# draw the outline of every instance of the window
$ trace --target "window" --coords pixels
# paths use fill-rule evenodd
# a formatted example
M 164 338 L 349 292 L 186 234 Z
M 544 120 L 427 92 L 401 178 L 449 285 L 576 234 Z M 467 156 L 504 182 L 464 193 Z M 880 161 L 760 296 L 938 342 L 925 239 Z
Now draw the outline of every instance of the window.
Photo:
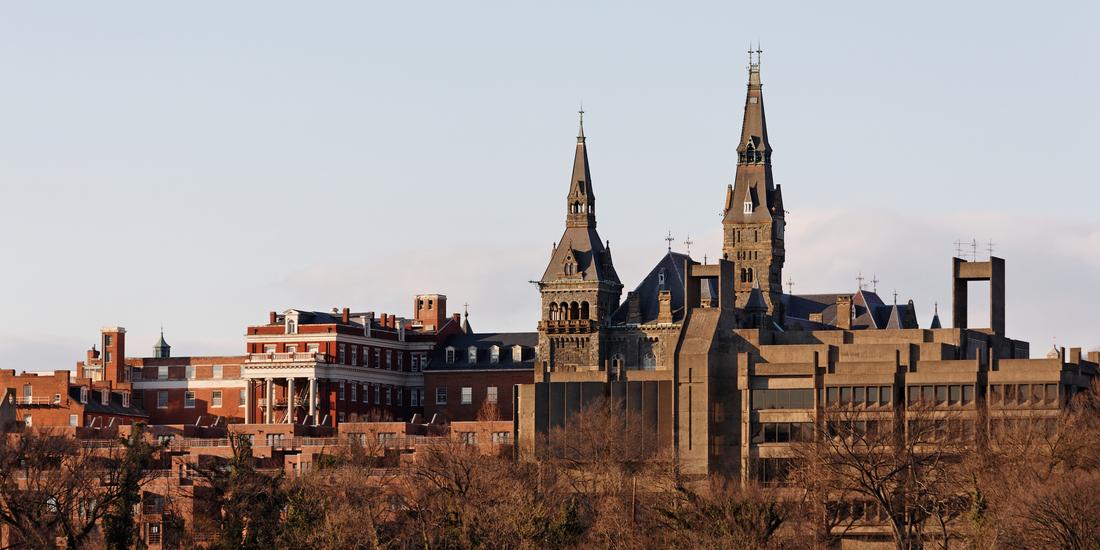
M 396 432 L 382 432 L 377 434 L 377 439 L 379 443 L 384 445 L 392 441 L 396 440 Z
M 419 361 L 419 355 L 415 353 L 411 354 L 410 368 L 413 373 L 419 371 L 420 364 Z
M 361 389 L 361 397 L 362 403 L 369 403 L 369 384 L 363 383 Z
M 187 366 L 185 375 L 186 379 L 191 380 L 195 379 L 195 367 L 193 366 Z
M 809 409 L 813 407 L 813 389 L 764 389 L 752 390 L 752 406 L 753 410 L 770 409 Z M 851 388 L 847 388 L 849 397 L 850 401 Z
M 459 432 L 460 439 L 464 444 L 469 445 L 476 445 L 477 443 L 476 432 Z
M 403 406 L 403 396 L 404 392 L 403 388 L 398 387 L 394 390 L 396 394 L 396 406 Z
M 319 353 L 319 344 L 317 343 L 309 343 L 305 346 L 307 346 L 307 352 L 313 354 Z
M 491 437 L 491 443 L 495 445 L 502 445 L 509 444 L 511 440 L 511 436 L 510 432 L 492 432 Z
M 358 384 L 354 382 L 350 384 L 350 401 L 357 401 L 357 394 Z
M 124 392 L 121 394 L 122 402 L 122 406 L 126 408 L 130 407 L 130 393 L 128 392 Z
M 140 408 L 144 408 L 144 402 L 143 391 L 137 391 L 132 394 L 131 398 L 135 407 Z
M 512 353 L 512 361 L 515 363 L 519 363 L 523 361 L 523 353 L 522 346 L 517 345 L 513 346 Z
M 974 385 L 962 385 L 962 404 L 967 405 L 971 404 L 974 400 Z
M 112 361 L 112 352 L 110 351 L 105 351 L 104 354 L 104 361 L 108 363 Z
M 32 427 L 33 425 L 33 421 L 31 413 L 24 416 L 24 422 L 26 427 Z
M 196 403 L 195 392 L 191 391 L 185 391 L 184 398 L 184 408 L 194 408 Z
M 86 387 L 81 387 L 80 396 L 80 402 L 85 405 L 88 401 L 89 389 Z
M 744 202 L 743 213 L 747 214 L 751 214 L 753 211 L 753 204 L 751 200 L 747 200 Z
M 157 368 L 157 380 L 169 380 L 169 372 L 168 367 L 162 366 Z
M 337 399 L 340 400 L 345 400 L 345 381 L 340 381 L 338 386 Z
M 490 364 L 499 364 L 499 353 L 500 349 L 499 346 L 493 345 L 490 349 Z
M 957 385 L 951 385 L 948 389 L 948 405 L 958 405 L 961 401 L 961 386 Z
M 338 344 L 338 354 L 337 363 L 341 364 L 345 364 L 345 360 L 346 344 Z
M 468 364 L 476 364 L 477 360 L 477 348 L 474 346 L 470 346 L 467 351 L 468 355 Z
M 373 354 L 373 367 L 379 368 L 381 365 L 380 353 L 380 349 L 374 347 Z
M 386 350 L 385 359 L 385 368 L 387 369 L 391 369 L 391 366 L 392 350 Z
M 990 404 L 1000 405 L 1002 398 L 1002 385 L 998 384 L 993 384 L 989 386 L 989 398 Z
M 403 361 L 404 353 L 400 351 L 395 352 L 396 358 L 396 370 L 400 371 L 403 370 Z
M 492 404 L 496 404 L 498 400 L 498 388 L 495 386 L 489 386 L 487 389 L 487 394 L 486 398 L 487 402 Z
M 25 404 L 33 404 L 33 390 L 31 384 L 25 384 L 23 387 L 23 399 Z
M 839 387 L 828 387 L 826 390 L 826 404 L 829 406 L 836 406 L 839 402 Z
M 358 361 L 358 345 L 351 345 L 351 351 L 350 364 L 357 367 Z
M 291 354 L 293 354 L 297 352 L 297 345 L 295 344 L 288 344 L 284 347 L 286 348 L 286 353 Z
M 266 434 L 266 442 L 268 446 L 280 446 L 282 442 L 282 434 L 275 433 L 277 434 Z
M 212 377 L 215 379 L 223 379 L 223 365 L 213 365 L 212 370 Z
M 392 396 L 393 390 L 391 387 L 387 387 L 385 393 L 384 391 L 385 403 L 387 405 L 391 405 L 392 403 Z
M 104 346 L 111 346 L 113 342 L 113 336 L 111 335 L 105 335 L 104 338 Z
M 436 394 L 435 403 L 438 405 L 447 405 L 447 389 L 442 387 L 436 387 Z
M 276 345 L 272 344 L 265 344 L 264 347 L 264 353 L 267 354 L 274 354 L 276 351 Z
M 222 407 L 222 391 L 216 390 L 212 392 L 211 402 L 213 407 Z
M 242 407 L 246 406 L 247 402 L 247 389 L 240 389 L 238 398 L 239 400 L 239 406 Z
M 462 387 L 461 390 L 460 400 L 460 404 L 467 405 L 472 403 L 472 387 Z
M 410 405 L 413 407 L 418 407 L 420 404 L 420 400 L 419 395 L 421 390 L 416 388 L 410 390 Z
M 162 390 L 157 392 L 157 408 L 168 408 L 168 391 Z
M 842 405 L 849 405 L 852 401 L 852 387 L 840 387 L 840 401 Z
M 69 417 L 69 426 L 72 427 L 77 427 L 78 425 L 78 415 L 76 414 L 70 414 Z
M 447 364 L 453 364 L 455 359 L 455 351 L 453 347 L 447 347 L 445 351 L 445 360 Z
M 382 404 L 381 401 L 381 385 L 374 385 L 374 404 L 378 405 Z
M 286 326 L 287 328 L 287 333 L 290 334 L 294 334 L 298 331 L 296 331 L 297 326 L 295 322 L 292 320 L 287 320 Z
M 1057 402 L 1058 392 L 1058 386 L 1055 384 L 1046 384 L 1046 389 L 1045 402 L 1048 406 Z

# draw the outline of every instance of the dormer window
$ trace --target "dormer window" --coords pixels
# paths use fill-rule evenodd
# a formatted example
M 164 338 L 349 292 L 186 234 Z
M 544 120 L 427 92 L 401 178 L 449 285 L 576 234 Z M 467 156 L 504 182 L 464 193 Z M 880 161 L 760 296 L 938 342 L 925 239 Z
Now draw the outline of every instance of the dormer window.
M 517 345 L 512 347 L 512 361 L 515 363 L 519 363 L 523 361 L 523 353 L 522 346 Z
M 445 360 L 447 364 L 453 364 L 455 360 L 455 349 L 452 347 L 447 347 L 445 350 Z
M 106 406 L 109 405 L 110 395 L 110 391 L 105 389 L 101 391 L 101 401 L 102 405 Z
M 288 334 L 295 334 L 296 332 L 296 323 L 292 320 L 288 320 L 286 325 L 287 333 Z
M 474 346 L 468 346 L 468 364 L 477 364 L 477 348 Z
M 494 344 L 490 349 L 491 354 L 490 357 L 490 363 L 495 364 L 499 363 L 500 347 Z
M 85 405 L 88 401 L 89 389 L 86 387 L 81 387 L 80 394 L 80 402 Z

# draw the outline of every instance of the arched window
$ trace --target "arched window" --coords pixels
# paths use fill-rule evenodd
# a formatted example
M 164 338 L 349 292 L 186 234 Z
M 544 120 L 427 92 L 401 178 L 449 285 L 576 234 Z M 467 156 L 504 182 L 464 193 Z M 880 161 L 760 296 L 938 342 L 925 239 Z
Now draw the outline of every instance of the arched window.
M 580 317 L 579 304 L 576 302 L 572 302 L 570 305 L 570 319 L 579 319 Z
M 582 302 L 580 312 L 580 319 L 589 319 L 589 303 L 586 301 Z
M 474 346 L 468 346 L 468 364 L 477 364 L 477 348 Z
M 287 323 L 287 333 L 290 334 L 295 334 L 296 332 L 296 323 L 292 320 L 288 320 Z
M 564 320 L 569 320 L 569 308 L 567 303 L 562 302 L 559 307 L 559 319 Z
M 500 348 L 496 345 L 492 345 L 490 349 L 490 363 L 495 364 L 499 363 Z
M 654 370 L 656 366 L 656 358 L 652 352 L 647 352 L 642 358 L 642 367 L 647 370 Z
M 742 283 L 747 282 L 747 274 L 746 269 L 742 268 L 740 271 L 740 280 Z
M 556 303 L 551 303 L 549 307 L 548 315 L 550 320 L 558 320 L 558 307 Z
M 620 372 L 623 370 L 624 362 L 623 356 L 621 354 L 617 354 L 612 357 L 611 364 L 612 372 Z
M 752 282 L 754 277 L 752 268 L 748 268 L 747 273 L 747 278 L 748 278 L 747 282 Z

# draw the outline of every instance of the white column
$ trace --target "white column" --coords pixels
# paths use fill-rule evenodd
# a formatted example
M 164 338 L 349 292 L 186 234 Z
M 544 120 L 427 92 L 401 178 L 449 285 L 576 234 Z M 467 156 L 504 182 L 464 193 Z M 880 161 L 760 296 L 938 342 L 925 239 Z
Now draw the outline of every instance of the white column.
M 246 379 L 245 409 L 245 423 L 249 424 L 253 423 L 253 408 L 254 402 L 253 397 L 254 381 L 251 379 Z
M 308 405 L 308 409 L 312 424 L 316 426 L 318 423 L 316 403 L 317 399 L 317 378 L 309 378 Z
M 266 387 L 266 398 L 265 396 L 266 405 L 264 421 L 265 424 L 271 424 L 273 420 L 274 391 L 273 380 L 270 378 L 265 379 Z
M 290 424 L 294 424 L 294 378 L 291 377 L 287 379 L 288 396 L 287 403 L 286 423 Z

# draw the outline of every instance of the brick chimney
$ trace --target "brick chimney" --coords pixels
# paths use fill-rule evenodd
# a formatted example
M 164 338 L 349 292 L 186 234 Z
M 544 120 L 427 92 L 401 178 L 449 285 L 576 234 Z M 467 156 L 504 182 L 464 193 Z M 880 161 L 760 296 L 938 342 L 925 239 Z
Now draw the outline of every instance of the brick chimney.
M 627 304 L 627 323 L 641 323 L 640 299 L 636 292 L 629 291 L 626 298 Z
M 341 315 L 341 322 L 346 325 L 350 323 L 350 309 L 347 307 L 343 307 Z
M 847 331 L 852 328 L 852 297 L 848 295 L 841 295 L 836 297 L 836 327 Z
M 277 323 L 277 312 L 273 311 L 272 310 L 269 314 L 269 323 L 267 324 L 273 325 Z
M 673 322 L 671 304 L 671 292 L 668 290 L 660 290 L 658 297 L 658 303 L 659 307 L 658 312 L 658 323 L 669 323 Z

